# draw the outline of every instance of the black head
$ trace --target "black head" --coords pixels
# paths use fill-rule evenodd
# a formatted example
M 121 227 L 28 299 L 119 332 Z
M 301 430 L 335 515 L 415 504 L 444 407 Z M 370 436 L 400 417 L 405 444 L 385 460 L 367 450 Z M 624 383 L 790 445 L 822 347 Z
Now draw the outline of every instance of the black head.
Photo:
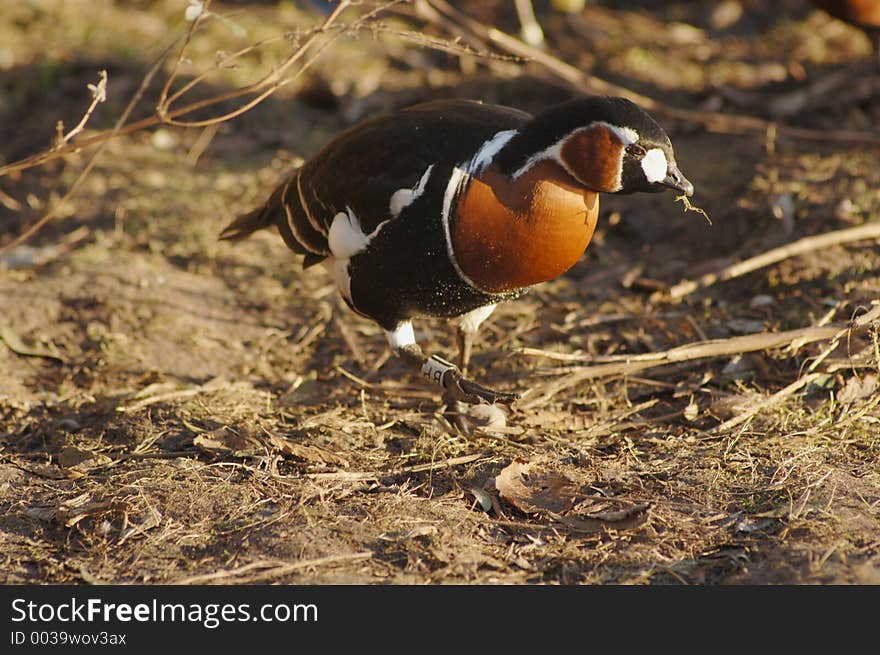
M 670 138 L 653 118 L 631 101 L 616 97 L 592 96 L 573 100 L 551 108 L 524 125 L 516 136 L 507 143 L 495 159 L 504 174 L 517 176 L 541 159 L 554 159 L 586 187 L 597 191 L 613 193 L 653 192 L 671 188 L 690 196 L 694 187 L 678 170 Z
M 668 188 L 679 191 L 687 196 L 691 196 L 694 191 L 693 184 L 687 180 L 678 168 L 671 142 L 665 131 L 645 112 L 630 103 L 642 115 L 643 119 L 640 129 L 634 129 L 633 140 L 624 146 L 621 179 L 621 188 L 617 193 L 658 192 Z

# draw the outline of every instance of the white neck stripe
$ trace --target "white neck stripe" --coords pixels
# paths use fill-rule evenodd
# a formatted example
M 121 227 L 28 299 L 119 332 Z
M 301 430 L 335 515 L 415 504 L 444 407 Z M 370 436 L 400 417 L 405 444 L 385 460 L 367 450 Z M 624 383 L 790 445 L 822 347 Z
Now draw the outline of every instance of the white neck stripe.
M 454 199 L 465 185 L 470 176 L 457 165 L 453 170 L 445 192 L 441 217 L 445 238 L 448 257 L 457 273 L 460 278 L 467 284 L 473 288 L 482 291 L 478 285 L 466 275 L 458 263 L 455 255 L 451 237 L 450 222 L 450 214 L 452 210 L 452 204 Z
M 526 172 L 539 161 L 549 159 L 554 160 L 576 179 L 579 179 L 561 158 L 561 145 L 578 132 L 597 126 L 603 126 L 609 129 L 617 138 L 624 147 L 636 142 L 640 139 L 638 134 L 633 128 L 615 126 L 603 121 L 596 121 L 586 126 L 579 127 L 566 134 L 555 143 L 530 157 L 513 175 L 513 179 L 516 179 Z M 621 171 L 618 171 L 618 187 L 621 187 L 622 164 L 621 160 Z
M 467 164 L 465 168 L 469 174 L 475 174 L 480 172 L 492 162 L 499 151 L 509 142 L 511 138 L 517 134 L 517 130 L 508 130 L 498 132 L 490 139 L 485 142 Z

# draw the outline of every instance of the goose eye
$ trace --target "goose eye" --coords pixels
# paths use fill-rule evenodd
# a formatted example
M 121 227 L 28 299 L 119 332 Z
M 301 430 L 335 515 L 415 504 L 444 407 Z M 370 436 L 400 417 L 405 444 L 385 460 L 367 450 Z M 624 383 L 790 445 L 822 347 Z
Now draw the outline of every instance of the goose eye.
M 627 152 L 631 155 L 636 158 L 641 158 L 645 156 L 646 150 L 641 146 L 637 144 L 633 144 L 627 147 Z

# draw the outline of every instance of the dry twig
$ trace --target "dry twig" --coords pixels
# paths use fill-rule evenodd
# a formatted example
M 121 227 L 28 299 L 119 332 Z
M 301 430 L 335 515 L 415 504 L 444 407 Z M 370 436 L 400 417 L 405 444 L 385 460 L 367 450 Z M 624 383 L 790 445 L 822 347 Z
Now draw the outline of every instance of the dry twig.
M 859 226 L 803 238 L 797 241 L 770 250 L 740 262 L 725 266 L 711 273 L 707 273 L 696 280 L 683 280 L 673 286 L 666 293 L 658 292 L 653 300 L 658 300 L 666 297 L 672 300 L 678 300 L 700 289 L 704 289 L 716 283 L 736 278 L 787 259 L 836 245 L 872 239 L 880 239 L 880 222 L 870 222 Z
M 369 551 L 331 556 L 295 562 L 258 561 L 232 569 L 219 571 L 213 573 L 193 576 L 176 580 L 170 583 L 177 585 L 191 585 L 211 583 L 216 583 L 221 580 L 227 583 L 243 584 L 247 583 L 266 582 L 304 569 L 368 559 L 374 555 Z
M 699 359 L 726 356 L 787 346 L 795 350 L 808 343 L 830 339 L 834 346 L 828 352 L 833 351 L 840 339 L 847 334 L 864 331 L 877 324 L 880 314 L 880 302 L 872 310 L 856 319 L 852 324 L 839 324 L 820 327 L 814 326 L 778 333 L 761 333 L 689 344 L 664 351 L 637 355 L 623 355 L 604 359 L 605 363 L 589 366 L 569 368 L 566 375 L 526 392 L 530 397 L 527 402 L 521 403 L 519 407 L 528 408 L 545 403 L 561 391 L 590 379 L 622 375 L 629 375 L 654 367 Z M 531 349 L 528 354 L 545 354 Z M 596 358 L 583 357 L 590 360 L 596 362 Z M 554 353 L 547 353 L 551 356 L 559 356 Z
M 545 69 L 552 77 L 579 92 L 620 96 L 630 99 L 649 111 L 704 126 L 708 131 L 724 133 L 752 132 L 764 135 L 770 127 L 774 126 L 778 134 L 795 138 L 825 141 L 841 141 L 880 144 L 880 135 L 873 132 L 850 130 L 815 130 L 791 127 L 754 116 L 688 109 L 672 106 L 589 74 L 537 47 L 528 44 L 519 39 L 496 28 L 488 26 L 474 19 L 452 6 L 444 0 L 425 0 L 416 4 L 420 17 L 458 35 L 463 30 L 485 43 L 491 44 L 511 54 L 526 58 Z M 458 30 L 448 30 L 450 21 Z
M 19 171 L 42 165 L 54 159 L 96 144 L 98 148 L 64 195 L 41 217 L 13 241 L 0 248 L 0 253 L 16 247 L 30 238 L 56 217 L 59 209 L 77 190 L 93 168 L 107 143 L 111 138 L 132 133 L 162 123 L 185 127 L 207 127 L 227 121 L 246 112 L 262 102 L 280 88 L 301 76 L 330 44 L 343 35 L 359 31 L 370 25 L 377 15 L 402 0 L 392 0 L 366 13 L 350 23 L 338 28 L 334 26 L 345 9 L 352 5 L 352 0 L 341 0 L 328 17 L 289 55 L 261 79 L 255 83 L 176 108 L 171 106 L 212 73 L 247 53 L 263 46 L 266 42 L 252 44 L 214 63 L 213 67 L 203 72 L 171 95 L 170 90 L 193 35 L 204 22 L 216 16 L 205 11 L 208 3 L 183 36 L 173 41 L 156 60 L 144 78 L 134 96 L 112 129 L 74 142 L 73 137 L 81 132 L 97 103 L 105 97 L 106 79 L 105 74 L 97 85 L 89 85 L 93 95 L 93 102 L 80 123 L 67 135 L 61 133 L 54 147 L 21 160 L 0 166 L 0 177 Z M 129 116 L 156 74 L 174 48 L 182 40 L 182 46 L 172 64 L 172 70 L 165 82 L 154 114 L 126 125 Z M 177 120 L 182 116 L 243 96 L 254 96 L 234 110 L 203 120 L 189 121 Z M 312 55 L 301 63 L 296 73 L 288 75 L 289 69 L 313 49 Z M 316 40 L 330 31 L 332 26 L 336 31 L 324 42 L 316 45 Z
M 766 399 L 751 407 L 740 414 L 720 424 L 711 430 L 708 434 L 715 435 L 725 432 L 746 422 L 764 410 L 778 405 L 795 392 L 820 378 L 824 374 L 816 371 L 819 365 L 839 346 L 841 339 L 850 336 L 853 330 L 875 326 L 880 318 L 880 302 L 876 302 L 873 309 L 855 319 L 851 327 L 841 329 L 830 341 L 822 351 L 810 364 L 807 369 L 807 373 Z
M 0 248 L 0 253 L 6 252 L 22 244 L 55 218 L 61 207 L 74 195 L 96 164 L 110 138 L 119 134 L 123 126 L 167 56 L 173 47 L 172 42 L 155 61 L 144 77 L 139 86 L 112 130 L 103 133 L 105 136 L 87 163 L 61 198 L 53 204 L 47 212 L 20 235 L 4 246 Z M 16 163 L 0 167 L 0 176 L 22 168 L 39 165 L 55 157 L 66 153 L 68 149 L 80 148 L 81 144 L 70 144 L 70 138 L 74 135 L 73 131 L 59 145 L 45 153 L 40 153 L 24 161 L 32 160 L 36 163 L 16 168 Z M 94 100 L 87 113 L 76 129 L 81 130 L 100 98 L 106 95 L 106 73 L 104 73 L 98 86 L 93 90 Z
M 473 454 L 456 457 L 445 460 L 408 466 L 386 472 L 377 471 L 373 472 L 343 471 L 307 474 L 309 478 L 323 480 L 338 480 L 353 481 L 372 480 L 399 475 L 413 473 L 429 472 L 475 462 L 488 456 L 484 453 L 473 453 Z

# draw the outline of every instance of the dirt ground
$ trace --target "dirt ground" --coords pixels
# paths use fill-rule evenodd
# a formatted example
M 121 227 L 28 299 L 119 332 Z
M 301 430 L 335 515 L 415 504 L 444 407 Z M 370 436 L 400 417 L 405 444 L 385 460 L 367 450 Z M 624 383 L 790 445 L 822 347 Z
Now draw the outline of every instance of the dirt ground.
M 229 218 L 254 206 L 291 170 L 341 129 L 366 116 L 432 98 L 468 97 L 537 111 L 574 94 L 535 63 L 453 56 L 377 31 L 335 41 L 305 74 L 256 108 L 215 128 L 152 127 L 110 140 L 92 170 L 49 225 L 0 259 L 0 583 L 605 584 L 880 584 L 880 337 L 876 321 L 863 330 L 843 330 L 880 297 L 878 238 L 847 241 L 791 256 L 677 299 L 668 293 L 671 286 L 800 239 L 880 222 L 880 97 L 865 35 L 798 0 L 727 2 L 591 2 L 572 16 L 535 1 L 549 53 L 583 71 L 677 107 L 773 119 L 826 139 L 755 130 L 711 131 L 692 121 L 655 114 L 671 135 L 679 160 L 712 224 L 666 195 L 603 198 L 598 233 L 583 259 L 565 275 L 498 309 L 482 329 L 471 372 L 480 382 L 524 393 L 501 426 L 461 436 L 442 417 L 439 395 L 392 357 L 380 328 L 346 310 L 321 266 L 304 271 L 276 234 L 266 232 L 234 246 L 216 239 Z M 0 166 L 50 147 L 58 119 L 70 130 L 82 116 L 100 69 L 108 70 L 108 101 L 98 106 L 79 139 L 112 127 L 164 45 L 185 29 L 183 0 L 6 2 L 0 28 Z M 321 18 L 304 3 L 213 3 L 234 25 L 216 22 L 195 36 L 181 72 L 184 80 L 223 51 L 313 25 Z M 94 147 L 0 179 L 0 246 L 7 245 L 64 194 L 93 156 Z M 709 340 L 732 347 L 726 353 L 579 379 L 577 371 Z M 284 41 L 203 82 L 194 97 L 209 97 L 252 79 L 291 47 Z M 745 335 L 825 326 L 840 326 L 842 338 L 735 352 Z M 517 34 L 517 14 L 502 1 L 454 3 L 474 18 Z M 454 354 L 453 326 L 423 319 L 415 328 L 426 351 Z M 132 115 L 149 116 L 170 64 L 163 66 Z M 408 29 L 448 36 L 413 19 Z M 843 131 L 873 134 L 873 139 L 838 139 Z M 839 80 L 834 93 L 821 92 L 822 81 Z

